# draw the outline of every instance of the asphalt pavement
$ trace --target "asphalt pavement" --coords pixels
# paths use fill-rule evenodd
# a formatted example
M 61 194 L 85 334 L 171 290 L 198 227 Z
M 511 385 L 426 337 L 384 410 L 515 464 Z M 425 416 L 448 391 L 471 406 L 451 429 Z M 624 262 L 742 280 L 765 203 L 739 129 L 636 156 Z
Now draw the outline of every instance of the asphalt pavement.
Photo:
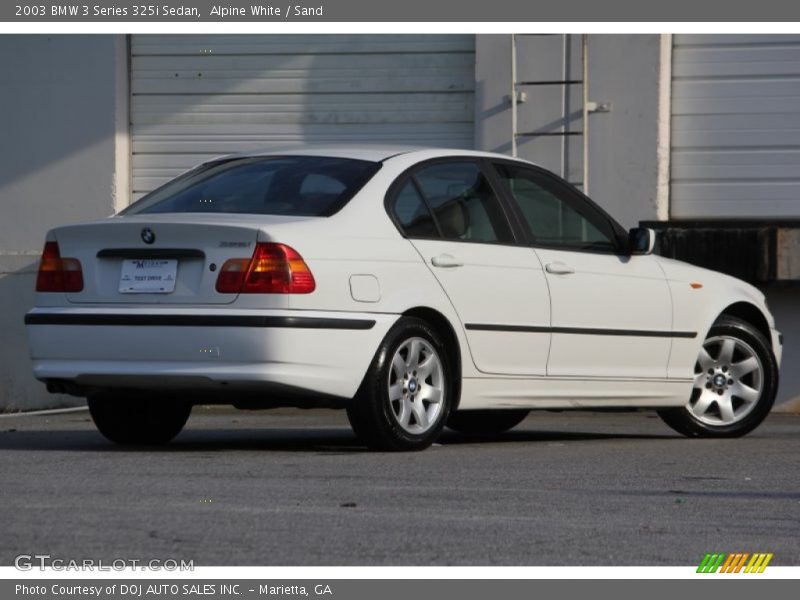
M 772 565 L 800 565 L 800 416 L 774 414 L 749 437 L 731 440 L 687 440 L 673 433 L 652 413 L 533 413 L 514 431 L 482 440 L 447 432 L 437 445 L 421 453 L 371 453 L 358 445 L 342 412 L 289 410 L 244 412 L 232 409 L 196 407 L 184 432 L 168 448 L 131 450 L 114 447 L 96 432 L 86 412 L 0 419 L 0 564 L 11 565 L 18 554 L 47 554 L 60 559 L 184 559 L 202 565 L 694 565 L 708 552 L 773 552 Z

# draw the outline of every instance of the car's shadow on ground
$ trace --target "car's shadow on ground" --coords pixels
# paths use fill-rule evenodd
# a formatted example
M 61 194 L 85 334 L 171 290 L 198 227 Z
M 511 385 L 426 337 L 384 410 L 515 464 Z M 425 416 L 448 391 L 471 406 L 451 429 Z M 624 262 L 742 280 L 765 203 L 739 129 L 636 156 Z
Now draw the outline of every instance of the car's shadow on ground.
M 15 430 L 11 427 L 0 431 L 0 450 L 38 450 L 94 452 L 207 452 L 232 450 L 310 452 L 323 453 L 356 453 L 368 451 L 347 427 L 303 429 L 299 428 L 231 429 L 189 429 L 181 433 L 171 444 L 164 446 L 123 447 L 112 444 L 94 430 Z M 495 444 L 546 443 L 597 440 L 650 440 L 681 439 L 676 436 L 565 431 L 540 431 L 520 429 L 499 434 L 479 436 L 460 434 L 446 430 L 437 442 L 437 446 L 484 445 Z

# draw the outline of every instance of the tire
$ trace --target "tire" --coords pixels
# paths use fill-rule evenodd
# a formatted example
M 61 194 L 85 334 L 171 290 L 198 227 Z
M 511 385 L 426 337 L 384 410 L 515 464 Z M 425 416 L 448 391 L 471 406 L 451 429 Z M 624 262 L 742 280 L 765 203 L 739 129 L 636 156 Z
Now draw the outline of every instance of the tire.
M 357 393 L 347 409 L 348 418 L 355 433 L 370 449 L 386 451 L 415 451 L 427 448 L 439 437 L 452 407 L 453 375 L 446 350 L 438 334 L 423 320 L 411 317 L 401 317 L 385 336 Z
M 446 426 L 450 429 L 464 434 L 477 435 L 489 435 L 498 434 L 510 430 L 522 422 L 529 415 L 529 410 L 477 410 L 475 411 L 457 411 L 450 415 Z
M 112 442 L 123 445 L 161 445 L 170 442 L 183 428 L 191 412 L 192 404 L 165 397 L 149 397 L 145 399 L 129 393 L 117 392 L 103 392 L 88 397 L 88 404 L 91 416 L 100 433 Z
M 703 345 L 695 367 L 695 382 L 689 402 L 683 407 L 660 410 L 658 414 L 666 424 L 676 431 L 688 437 L 706 437 L 710 438 L 739 437 L 751 432 L 765 419 L 773 404 L 778 385 L 778 371 L 777 364 L 769 343 L 761 332 L 747 322 L 737 318 L 724 316 L 713 325 Z

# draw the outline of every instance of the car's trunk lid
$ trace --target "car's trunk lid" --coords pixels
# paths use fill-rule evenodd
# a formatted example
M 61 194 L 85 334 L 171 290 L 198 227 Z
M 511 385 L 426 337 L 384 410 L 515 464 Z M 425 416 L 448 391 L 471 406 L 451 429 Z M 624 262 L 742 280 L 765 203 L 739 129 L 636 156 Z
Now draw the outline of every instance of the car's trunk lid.
M 84 288 L 81 292 L 68 294 L 67 298 L 71 303 L 158 304 L 229 304 L 236 300 L 238 294 L 219 294 L 215 287 L 220 268 L 229 258 L 249 258 L 253 253 L 260 232 L 273 221 L 276 226 L 291 219 L 248 215 L 163 214 L 111 218 L 105 221 L 63 227 L 54 231 L 62 256 L 77 258 L 82 265 Z M 263 298 L 270 306 L 281 307 L 287 302 L 284 297 Z

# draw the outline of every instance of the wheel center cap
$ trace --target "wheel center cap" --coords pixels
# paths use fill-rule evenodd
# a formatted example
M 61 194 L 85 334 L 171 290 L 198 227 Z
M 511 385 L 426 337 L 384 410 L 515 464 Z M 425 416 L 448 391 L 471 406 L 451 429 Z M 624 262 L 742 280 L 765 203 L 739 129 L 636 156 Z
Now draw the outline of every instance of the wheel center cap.
M 408 383 L 408 389 L 410 393 L 413 393 L 417 391 L 418 385 L 417 381 L 414 379 L 410 379 Z
M 713 379 L 713 383 L 715 387 L 720 388 L 724 387 L 726 382 L 726 378 L 725 376 L 721 374 L 716 374 Z

